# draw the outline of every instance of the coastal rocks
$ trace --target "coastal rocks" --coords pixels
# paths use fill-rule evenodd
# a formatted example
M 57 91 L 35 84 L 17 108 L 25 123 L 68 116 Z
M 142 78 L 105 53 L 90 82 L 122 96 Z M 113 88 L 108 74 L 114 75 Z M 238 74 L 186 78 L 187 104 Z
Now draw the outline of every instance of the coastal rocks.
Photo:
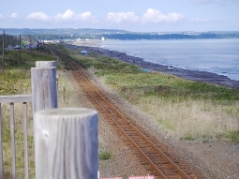
M 110 50 L 102 48 L 96 47 L 81 46 L 81 49 L 90 51 L 90 52 L 106 56 L 123 61 L 129 63 L 139 66 L 143 68 L 147 69 L 177 76 L 188 80 L 205 82 L 224 86 L 232 88 L 239 89 L 239 81 L 232 80 L 225 76 L 216 74 L 214 73 L 203 71 L 198 71 L 192 70 L 173 67 L 169 69 L 168 66 L 147 62 L 142 58 L 129 55 L 126 54 L 121 52 Z

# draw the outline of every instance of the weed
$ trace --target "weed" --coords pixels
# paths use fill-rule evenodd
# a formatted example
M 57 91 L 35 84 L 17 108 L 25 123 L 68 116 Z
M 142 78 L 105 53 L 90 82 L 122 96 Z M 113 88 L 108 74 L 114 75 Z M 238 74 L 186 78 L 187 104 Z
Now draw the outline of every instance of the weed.
M 202 136 L 203 140 L 203 143 L 208 143 L 213 137 L 210 135 L 204 135 Z
M 235 142 L 239 142 L 239 131 L 231 131 L 227 132 L 224 136 L 224 137 L 229 139 Z
M 104 151 L 99 154 L 99 159 L 102 160 L 107 160 L 111 158 L 112 154 L 108 151 Z
M 190 141 L 195 140 L 194 136 L 193 138 L 191 134 L 188 134 L 184 135 L 182 138 L 181 136 L 181 140 L 189 140 Z

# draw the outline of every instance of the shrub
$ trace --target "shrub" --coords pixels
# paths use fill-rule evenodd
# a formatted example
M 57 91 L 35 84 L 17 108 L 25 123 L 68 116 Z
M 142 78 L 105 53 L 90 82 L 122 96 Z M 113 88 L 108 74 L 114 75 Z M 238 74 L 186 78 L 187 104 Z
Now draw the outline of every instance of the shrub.
M 111 154 L 109 151 L 104 151 L 99 154 L 99 159 L 102 160 L 106 160 L 110 159 L 112 155 Z

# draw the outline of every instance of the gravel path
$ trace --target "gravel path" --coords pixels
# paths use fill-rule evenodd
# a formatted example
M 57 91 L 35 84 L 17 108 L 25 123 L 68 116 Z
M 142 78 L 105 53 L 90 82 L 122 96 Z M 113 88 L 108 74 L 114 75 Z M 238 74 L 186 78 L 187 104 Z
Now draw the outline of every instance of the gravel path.
M 125 138 L 119 131 L 115 131 L 115 128 L 113 124 L 108 122 L 108 120 L 104 118 L 100 113 L 99 115 L 99 129 L 98 133 L 99 145 L 99 152 L 106 151 L 110 151 L 112 155 L 111 159 L 107 160 L 100 160 L 99 165 L 100 177 L 104 178 L 109 177 L 115 177 L 120 176 L 126 178 L 133 175 L 148 175 L 148 169 L 141 165 L 139 159 L 135 154 L 134 148 L 126 142 Z M 66 94 L 69 89 L 70 96 L 64 98 L 69 100 L 63 103 L 61 95 L 58 94 L 60 101 L 61 105 L 58 107 L 79 107 L 90 108 L 94 109 L 95 107 L 87 98 L 86 94 L 80 89 L 71 72 L 67 70 L 67 72 L 63 74 L 58 78 L 65 78 L 66 81 L 70 82 L 67 87 Z

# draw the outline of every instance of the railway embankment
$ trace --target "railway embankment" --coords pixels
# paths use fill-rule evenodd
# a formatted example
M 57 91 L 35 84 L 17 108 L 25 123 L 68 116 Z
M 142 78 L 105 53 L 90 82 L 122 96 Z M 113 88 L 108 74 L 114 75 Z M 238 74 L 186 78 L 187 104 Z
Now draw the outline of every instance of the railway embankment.
M 238 146 L 238 96 L 238 90 L 222 86 L 200 82 L 191 81 L 170 75 L 156 72 L 144 72 L 138 66 L 130 64 L 94 53 L 90 53 L 88 57 L 79 55 L 81 48 L 68 50 L 69 55 L 83 64 L 88 71 L 96 78 L 98 82 L 104 89 L 108 89 L 108 94 L 117 101 L 117 103 L 132 115 L 137 116 L 137 120 L 143 124 L 147 130 L 152 132 L 155 137 L 161 140 L 192 165 L 200 168 L 207 174 L 209 178 L 219 178 L 228 177 L 237 178 L 238 174 L 238 161 L 235 159 L 239 153 Z

